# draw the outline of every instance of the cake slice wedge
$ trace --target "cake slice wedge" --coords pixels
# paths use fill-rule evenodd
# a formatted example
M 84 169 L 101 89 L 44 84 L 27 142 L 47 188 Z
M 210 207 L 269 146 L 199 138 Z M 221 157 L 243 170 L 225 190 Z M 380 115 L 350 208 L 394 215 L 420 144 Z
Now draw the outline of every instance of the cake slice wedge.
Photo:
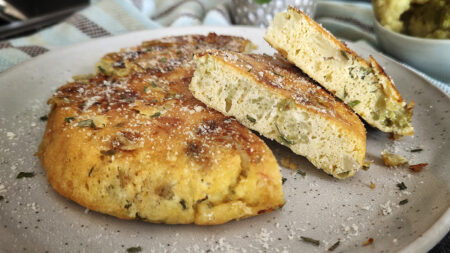
M 189 87 L 193 95 L 208 106 L 219 111 L 227 116 L 233 116 L 241 123 L 251 129 L 290 148 L 295 153 L 304 156 L 317 167 L 339 179 L 350 177 L 362 166 L 365 155 L 366 141 L 366 132 L 362 123 L 349 107 L 337 100 L 286 60 L 265 55 L 236 53 L 236 52 L 214 50 L 197 54 L 194 59 L 197 67 Z
M 273 47 L 305 73 L 347 104 L 370 125 L 384 132 L 388 132 L 400 135 L 413 135 L 414 131 L 411 124 L 412 104 L 407 105 L 395 87 L 391 79 L 371 56 L 368 62 L 363 59 L 305 14 L 296 8 L 289 7 L 287 12 L 277 13 L 266 31 L 265 40 Z

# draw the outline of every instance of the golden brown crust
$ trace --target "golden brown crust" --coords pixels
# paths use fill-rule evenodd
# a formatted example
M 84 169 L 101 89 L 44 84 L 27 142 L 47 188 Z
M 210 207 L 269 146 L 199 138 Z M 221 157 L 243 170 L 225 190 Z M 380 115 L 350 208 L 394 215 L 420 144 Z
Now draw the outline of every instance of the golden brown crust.
M 263 141 L 235 120 L 208 108 L 192 96 L 187 87 L 192 76 L 192 66 L 188 59 L 195 51 L 218 45 L 241 51 L 249 42 L 240 38 L 213 35 L 205 36 L 198 35 L 163 39 L 144 43 L 135 49 L 109 54 L 99 63 L 99 74 L 78 79 L 61 87 L 49 101 L 51 109 L 47 126 L 38 154 L 47 173 L 48 180 L 54 189 L 62 195 L 90 209 L 126 219 L 138 219 L 158 223 L 181 224 L 192 223 L 206 225 L 220 224 L 235 219 L 245 218 L 278 208 L 284 204 L 279 168 L 273 155 Z M 189 37 L 208 43 L 191 45 L 167 44 L 171 41 L 190 41 Z M 137 61 L 157 59 L 156 65 L 145 68 L 139 67 Z M 154 50 L 142 52 L 146 47 Z M 182 50 L 183 55 L 177 54 L 177 50 Z
M 152 74 L 157 75 L 172 71 L 172 70 L 181 68 L 185 73 L 193 71 L 191 62 L 195 53 L 203 51 L 206 48 L 228 50 L 244 52 L 255 47 L 250 41 L 239 37 L 219 35 L 210 32 L 207 36 L 197 35 L 176 36 L 143 42 L 140 46 L 135 47 L 108 54 L 102 58 L 98 65 L 101 69 L 107 73 L 113 73 L 118 76 L 131 74 L 131 72 Z

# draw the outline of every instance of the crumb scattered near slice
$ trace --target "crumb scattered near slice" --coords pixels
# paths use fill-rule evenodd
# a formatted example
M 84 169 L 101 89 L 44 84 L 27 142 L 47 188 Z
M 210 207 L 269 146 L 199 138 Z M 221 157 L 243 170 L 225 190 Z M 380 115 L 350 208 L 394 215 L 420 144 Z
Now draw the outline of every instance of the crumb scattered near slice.
M 402 156 L 392 153 L 388 152 L 387 150 L 383 150 L 381 154 L 383 160 L 385 165 L 388 166 L 397 166 L 404 165 L 408 163 L 408 160 Z
M 294 170 L 298 170 L 299 166 L 299 165 L 293 162 L 291 158 L 286 156 L 287 157 L 283 157 L 280 161 L 280 163 L 283 167 L 288 168 Z
M 372 160 L 368 160 L 370 161 L 364 161 L 362 168 L 363 170 L 367 170 L 369 169 L 371 164 L 375 162 Z
M 370 187 L 371 189 L 375 189 L 376 186 L 374 182 L 373 184 L 372 180 L 370 183 Z
M 421 163 L 419 164 L 411 165 L 410 164 L 409 169 L 414 172 L 419 172 L 429 164 L 426 163 Z
M 361 245 L 363 246 L 367 246 L 373 244 L 374 240 L 373 238 L 370 238 Z

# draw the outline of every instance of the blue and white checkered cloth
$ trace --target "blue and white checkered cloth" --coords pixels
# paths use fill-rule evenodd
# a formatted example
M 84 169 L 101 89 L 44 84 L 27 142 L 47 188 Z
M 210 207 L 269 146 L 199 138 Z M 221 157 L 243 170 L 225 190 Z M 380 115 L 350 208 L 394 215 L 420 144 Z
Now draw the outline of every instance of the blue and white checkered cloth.
M 121 34 L 132 31 L 174 26 L 194 26 L 198 25 L 221 26 L 233 25 L 228 9 L 232 7 L 229 0 L 194 0 L 190 1 L 176 0 L 92 0 L 90 6 L 83 10 L 74 14 L 62 22 L 32 35 L 20 38 L 0 42 L 0 72 L 20 63 L 53 49 L 99 37 Z M 319 1 L 315 18 L 320 23 L 327 29 L 340 38 L 352 41 L 364 40 L 370 46 L 377 48 L 377 44 L 374 33 L 373 24 L 374 19 L 370 3 L 356 2 L 346 3 L 335 1 Z M 443 83 L 428 76 L 419 71 L 412 69 L 449 94 L 450 92 L 450 84 Z

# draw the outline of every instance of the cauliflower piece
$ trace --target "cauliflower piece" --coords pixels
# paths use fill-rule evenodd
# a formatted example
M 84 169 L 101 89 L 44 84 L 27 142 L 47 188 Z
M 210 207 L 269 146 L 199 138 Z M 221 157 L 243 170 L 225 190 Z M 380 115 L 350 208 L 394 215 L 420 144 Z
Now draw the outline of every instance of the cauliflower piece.
M 407 34 L 413 36 L 430 38 L 445 39 L 450 38 L 450 2 L 447 0 L 373 0 L 372 3 L 374 12 L 377 20 L 386 28 L 396 32 Z
M 411 0 L 374 0 L 372 2 L 374 11 L 376 18 L 380 23 L 380 24 L 389 29 L 395 32 L 404 32 L 404 26 L 403 21 L 400 20 L 400 16 L 410 8 Z
M 408 160 L 403 157 L 404 156 L 397 155 L 393 153 L 388 152 L 387 150 L 383 150 L 381 154 L 383 160 L 385 165 L 388 166 L 396 166 L 403 165 L 408 163 Z

